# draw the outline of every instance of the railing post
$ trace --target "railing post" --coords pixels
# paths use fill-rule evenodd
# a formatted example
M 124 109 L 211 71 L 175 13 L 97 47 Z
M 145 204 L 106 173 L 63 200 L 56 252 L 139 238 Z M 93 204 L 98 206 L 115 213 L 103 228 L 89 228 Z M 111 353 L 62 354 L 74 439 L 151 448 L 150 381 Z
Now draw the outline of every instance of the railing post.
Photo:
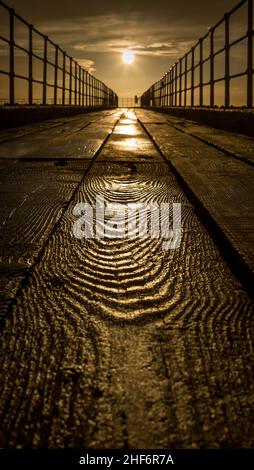
M 180 67 L 179 74 L 179 106 L 182 106 L 182 57 L 179 62 Z
M 62 105 L 65 105 L 65 101 L 66 87 L 66 53 L 64 50 L 63 55 L 63 69 L 62 74 L 63 72 L 62 79 Z
M 73 104 L 72 103 L 72 58 L 70 58 L 70 66 L 69 73 L 70 71 L 69 80 L 69 105 Z
M 169 106 L 170 102 L 170 72 L 167 72 L 167 90 L 166 103 L 167 107 Z
M 173 108 L 174 104 L 174 69 L 172 66 L 171 71 L 171 105 Z
M 89 104 L 89 73 L 90 72 L 86 71 L 86 105 L 88 108 Z
M 82 104 L 83 108 L 85 104 L 85 72 L 83 68 L 82 70 Z
M 77 105 L 81 104 L 80 103 L 80 75 L 79 64 L 77 64 Z
M 91 77 L 92 81 L 91 79 L 92 87 L 92 106 L 94 106 L 94 90 L 95 92 L 94 87 L 94 77 L 92 74 Z
M 194 71 L 195 59 L 194 55 L 195 51 L 194 46 L 191 50 L 191 107 L 194 107 Z
M 74 76 L 74 103 L 76 107 L 77 104 L 77 63 L 75 60 Z
M 93 75 L 90 75 L 91 92 L 91 105 L 93 108 L 94 104 L 94 79 Z
M 55 46 L 55 66 L 54 87 L 54 105 L 57 105 L 58 86 L 58 46 Z
M 14 37 L 14 16 L 15 12 L 14 9 L 10 9 L 9 12 L 9 55 L 10 53 L 9 60 L 9 99 L 10 105 L 14 105 L 15 101 L 15 73 L 14 66 L 15 68 L 14 61 L 14 44 L 15 46 Z
M 253 106 L 253 0 L 248 0 L 248 47 L 247 68 L 247 107 L 250 108 Z
M 88 74 L 86 70 L 85 72 L 85 105 L 87 108 L 88 104 Z
M 154 106 L 154 85 L 152 85 L 151 94 L 149 106 Z
M 82 92 L 81 87 L 81 67 L 79 64 L 78 82 L 79 80 L 79 96 L 78 103 L 79 101 L 79 106 L 81 106 L 81 90 Z
M 213 107 L 214 107 L 214 29 L 211 29 L 210 32 L 210 106 Z
M 90 104 L 90 76 L 88 71 L 86 71 L 86 99 L 87 105 L 89 108 Z
M 29 67 L 28 76 L 28 97 L 29 105 L 32 105 L 33 103 L 33 25 L 29 25 L 29 58 L 28 69 Z
M 92 106 L 92 102 L 93 96 L 92 97 L 93 92 L 92 85 L 92 77 L 89 72 L 89 106 Z
M 171 88 L 172 80 L 172 69 L 170 69 L 169 72 L 169 105 L 171 108 L 172 104 L 172 92 Z
M 177 78 L 177 68 L 175 63 L 172 68 L 172 105 L 175 106 L 177 105 L 177 92 L 176 94 L 177 88 L 177 81 L 176 76 Z
M 93 105 L 92 104 L 92 91 L 91 80 L 91 76 L 89 72 L 88 71 L 89 76 L 88 74 L 89 89 L 89 96 L 88 94 L 89 98 L 89 106 Z
M 166 99 L 167 95 L 167 74 L 165 74 L 164 79 L 164 85 L 163 100 L 163 107 L 165 107 L 167 102 L 167 97 Z
M 225 97 L 224 104 L 227 109 L 230 105 L 230 45 L 229 24 L 229 15 L 227 12 L 224 16 L 225 24 Z
M 203 105 L 203 39 L 200 39 L 199 41 L 200 49 L 200 53 L 199 70 L 199 106 L 202 107 Z
M 96 96 L 95 103 L 96 107 L 98 104 L 98 81 L 95 77 L 95 83 L 96 87 L 95 92 Z M 111 98 L 112 100 L 112 95 Z
M 186 108 L 187 104 L 187 77 L 188 61 L 188 57 L 186 53 L 185 58 L 185 66 L 184 83 L 184 105 Z
M 46 105 L 47 101 L 47 57 L 48 41 L 48 37 L 46 36 L 44 36 L 44 50 L 43 69 L 43 105 Z
M 177 67 L 178 69 L 177 64 L 176 62 L 174 65 L 174 85 L 175 83 L 174 90 L 174 101 L 176 107 L 177 105 Z
M 169 72 L 169 106 L 172 107 L 172 67 Z

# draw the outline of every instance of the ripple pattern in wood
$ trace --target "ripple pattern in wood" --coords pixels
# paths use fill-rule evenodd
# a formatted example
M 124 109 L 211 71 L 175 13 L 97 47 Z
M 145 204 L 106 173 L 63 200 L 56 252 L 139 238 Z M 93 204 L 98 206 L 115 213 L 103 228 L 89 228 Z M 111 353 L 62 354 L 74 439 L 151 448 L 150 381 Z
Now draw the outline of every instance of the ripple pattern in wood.
M 250 379 L 254 364 L 253 355 L 253 304 L 227 266 L 221 254 L 197 217 L 195 210 L 158 154 L 153 162 L 122 162 L 112 146 L 116 163 L 101 161 L 94 164 L 60 223 L 50 238 L 42 256 L 17 299 L 11 316 L 7 318 L 1 336 L 1 369 L 4 373 L 0 396 L 0 442 L 3 447 L 133 447 L 223 447 L 253 445 L 253 431 L 250 422 L 253 405 L 253 388 Z M 77 240 L 73 235 L 73 207 L 77 202 L 88 201 L 93 204 L 98 193 L 104 196 L 105 200 L 123 203 L 141 201 L 182 202 L 182 242 L 179 250 L 169 251 L 162 250 L 162 239 L 95 239 Z M 137 122 L 127 114 L 132 126 L 139 128 Z
M 5 144 L 0 145 L 0 151 L 8 147 L 8 151 L 0 165 L 0 192 L 1 198 L 0 221 L 0 270 L 1 284 L 0 303 L 1 307 L 0 318 L 5 314 L 28 270 L 30 269 L 48 237 L 59 220 L 68 203 L 90 164 L 90 160 L 78 160 L 73 158 L 67 159 L 63 158 L 53 159 L 49 156 L 51 146 L 54 146 L 54 139 L 51 141 L 53 133 L 64 134 L 66 140 L 71 137 L 78 139 L 79 132 L 84 133 L 87 127 L 89 116 L 58 120 L 57 131 L 52 123 L 43 123 L 41 132 L 38 132 L 39 126 L 27 126 L 28 135 L 23 136 L 16 132 L 17 139 Z M 23 160 L 17 160 L 16 146 L 27 145 L 27 139 L 36 144 L 40 142 L 47 142 L 48 156 L 42 159 L 37 159 L 33 157 Z M 91 122 L 103 119 L 111 123 L 111 129 L 117 119 L 117 112 L 101 113 L 96 117 L 91 117 Z M 100 146 L 107 135 L 107 130 L 102 130 L 97 137 L 96 145 Z M 34 127 L 33 136 L 28 133 Z M 12 157 L 8 159 L 8 152 Z

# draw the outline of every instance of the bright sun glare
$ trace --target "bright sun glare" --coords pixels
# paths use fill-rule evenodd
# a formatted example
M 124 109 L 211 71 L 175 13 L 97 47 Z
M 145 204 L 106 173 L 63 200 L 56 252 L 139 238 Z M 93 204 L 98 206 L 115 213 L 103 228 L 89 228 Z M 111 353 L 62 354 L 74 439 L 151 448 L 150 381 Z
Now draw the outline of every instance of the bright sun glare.
M 125 50 L 122 55 L 123 62 L 126 64 L 132 64 L 134 61 L 134 57 L 135 59 L 134 53 L 130 50 Z

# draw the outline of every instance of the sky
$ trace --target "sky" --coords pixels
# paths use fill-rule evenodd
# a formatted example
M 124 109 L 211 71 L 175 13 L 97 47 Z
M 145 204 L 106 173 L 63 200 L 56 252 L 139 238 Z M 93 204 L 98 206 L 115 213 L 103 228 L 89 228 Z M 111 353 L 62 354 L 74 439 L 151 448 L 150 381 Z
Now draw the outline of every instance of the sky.
M 139 95 L 164 74 L 198 39 L 206 33 L 208 29 L 222 17 L 225 11 L 232 9 L 236 4 L 238 0 L 215 0 L 211 1 L 199 0 L 109 0 L 105 1 L 63 0 L 6 0 L 7 4 L 12 7 L 22 16 L 62 47 L 82 65 L 113 89 L 119 96 L 130 96 Z M 135 62 L 130 65 L 123 64 L 122 53 L 127 48 L 131 48 L 135 53 Z

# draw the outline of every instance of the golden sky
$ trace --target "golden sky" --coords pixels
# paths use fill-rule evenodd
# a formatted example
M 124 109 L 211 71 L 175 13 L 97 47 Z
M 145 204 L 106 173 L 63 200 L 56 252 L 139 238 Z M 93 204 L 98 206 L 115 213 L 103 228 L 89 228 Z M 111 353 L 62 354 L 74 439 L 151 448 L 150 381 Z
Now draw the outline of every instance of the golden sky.
M 211 1 L 199 0 L 125 0 L 117 1 L 113 0 L 89 2 L 82 0 L 67 1 L 63 0 L 7 0 L 8 5 L 12 6 L 21 15 L 63 48 L 72 56 L 113 89 L 121 96 L 130 96 L 139 95 L 168 70 L 170 66 L 182 56 L 207 30 L 211 26 L 236 4 L 237 0 L 215 0 Z M 135 62 L 130 65 L 123 64 L 122 53 L 127 48 L 131 48 L 135 53 Z M 239 15 L 231 26 L 235 31 L 239 32 L 243 24 L 243 17 Z M 21 41 L 25 41 L 25 34 L 20 27 L 16 32 Z M 241 50 L 235 52 L 236 61 L 241 57 Z

